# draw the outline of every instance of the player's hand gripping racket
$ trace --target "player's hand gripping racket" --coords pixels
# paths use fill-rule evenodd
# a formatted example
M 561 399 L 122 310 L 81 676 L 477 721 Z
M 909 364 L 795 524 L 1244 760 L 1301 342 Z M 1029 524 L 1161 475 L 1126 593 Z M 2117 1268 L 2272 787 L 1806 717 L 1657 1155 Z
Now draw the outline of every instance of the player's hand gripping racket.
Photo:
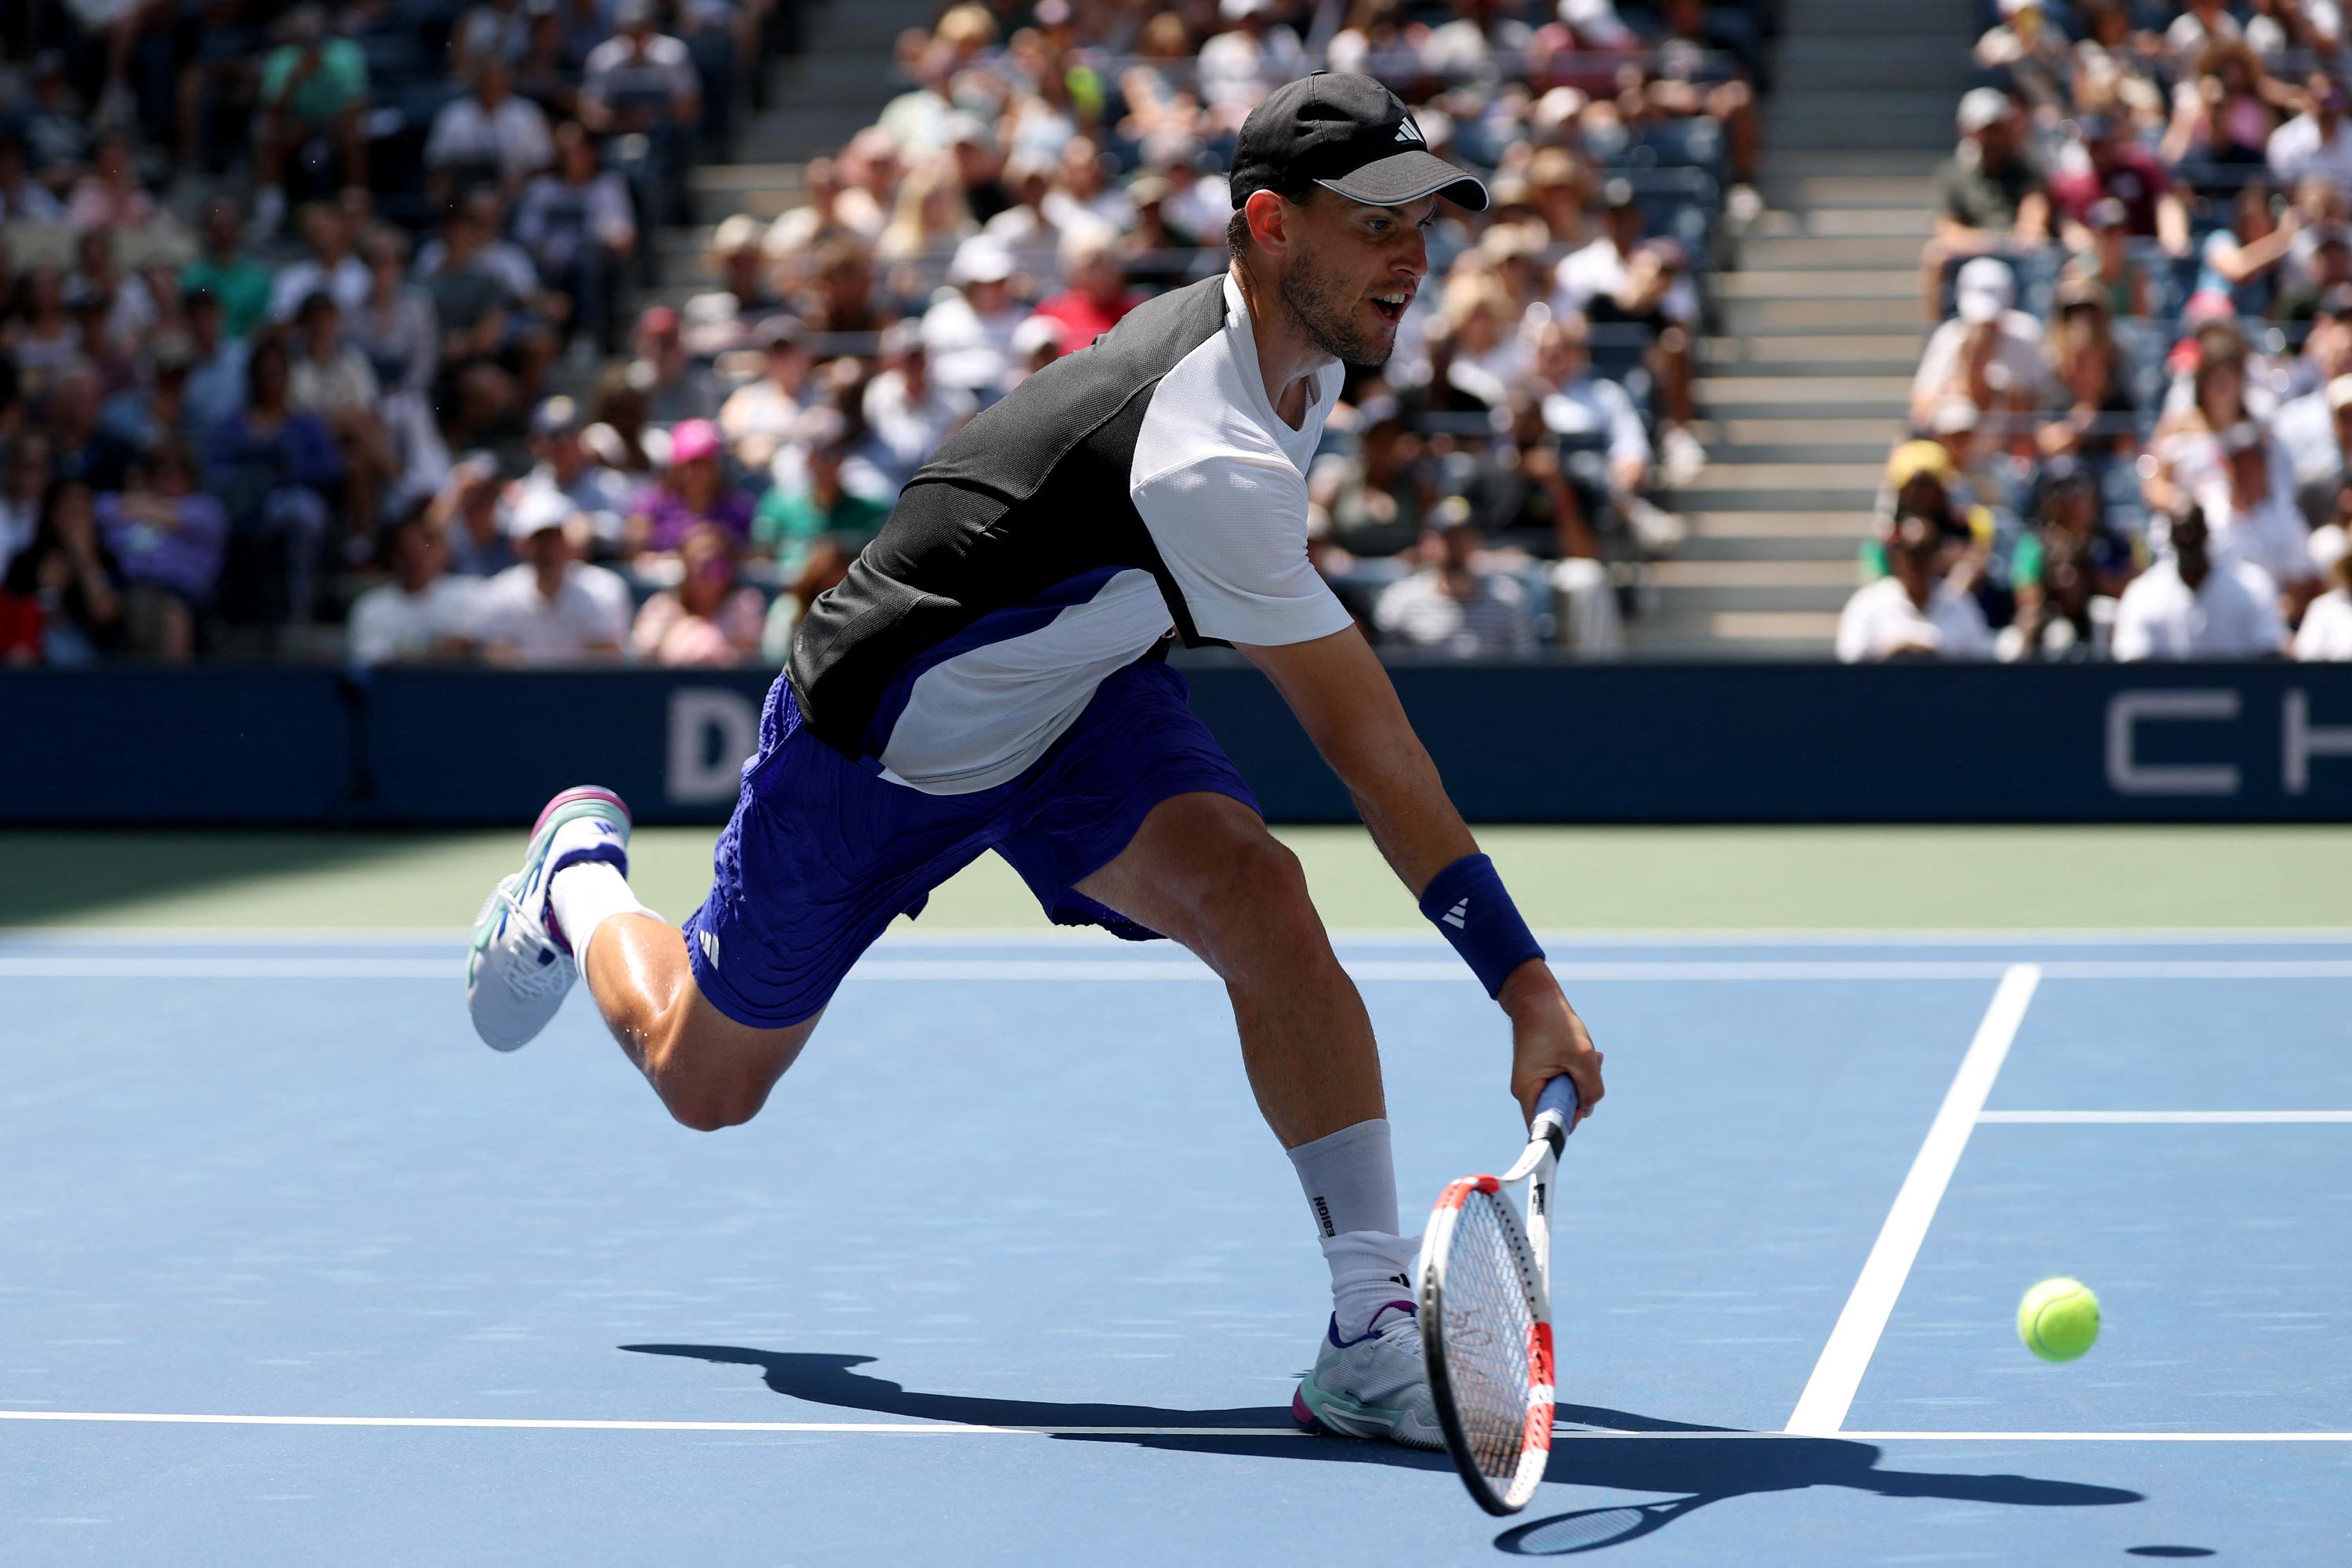
M 1554 1078 L 1540 1093 L 1526 1151 L 1502 1179 L 1482 1173 L 1455 1180 L 1439 1196 L 1426 1231 L 1420 1258 L 1418 1319 L 1431 1389 L 1449 1451 L 1473 1497 L 1493 1515 L 1514 1514 L 1532 1499 L 1548 1464 L 1553 1424 L 1554 1366 L 1549 1292 L 1549 1209 L 1557 1158 L 1577 1119 L 1578 1096 L 1570 1078 Z M 1527 1215 L 1524 1226 L 1501 1189 L 1527 1183 Z

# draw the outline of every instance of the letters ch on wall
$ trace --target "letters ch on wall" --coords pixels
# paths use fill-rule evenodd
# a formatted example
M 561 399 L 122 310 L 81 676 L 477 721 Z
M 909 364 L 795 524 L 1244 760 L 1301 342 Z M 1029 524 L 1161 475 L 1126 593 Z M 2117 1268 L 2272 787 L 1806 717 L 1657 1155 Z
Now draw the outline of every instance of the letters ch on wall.
M 2241 792 L 2242 769 L 2234 762 L 2154 763 L 2140 760 L 2143 733 L 2158 724 L 2226 724 L 2239 721 L 2243 704 L 2237 689 L 2201 688 L 2179 689 L 2138 689 L 2121 691 L 2109 700 L 2105 716 L 2105 773 L 2108 784 L 2117 794 L 2138 796 L 2233 796 Z M 2304 795 L 2312 788 L 2312 762 L 2319 758 L 2352 758 L 2352 725 L 2315 725 L 2311 721 L 2307 694 L 2294 687 L 2282 696 L 2279 722 L 2280 786 L 2287 795 Z M 2213 749 L 2224 755 L 2246 755 L 2236 736 L 2217 732 Z

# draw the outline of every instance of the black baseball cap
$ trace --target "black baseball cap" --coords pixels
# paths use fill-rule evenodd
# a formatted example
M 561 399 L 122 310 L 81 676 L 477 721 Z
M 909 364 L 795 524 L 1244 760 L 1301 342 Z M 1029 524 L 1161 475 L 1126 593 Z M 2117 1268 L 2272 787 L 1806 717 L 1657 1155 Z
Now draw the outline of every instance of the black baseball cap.
M 1249 114 L 1240 132 L 1229 186 L 1235 205 L 1261 189 L 1279 189 L 1303 176 L 1350 200 L 1381 206 L 1397 206 L 1434 195 L 1474 211 L 1486 209 L 1489 197 L 1482 182 L 1428 152 L 1426 139 L 1402 100 L 1383 84 L 1368 75 L 1318 72 L 1276 89 Z

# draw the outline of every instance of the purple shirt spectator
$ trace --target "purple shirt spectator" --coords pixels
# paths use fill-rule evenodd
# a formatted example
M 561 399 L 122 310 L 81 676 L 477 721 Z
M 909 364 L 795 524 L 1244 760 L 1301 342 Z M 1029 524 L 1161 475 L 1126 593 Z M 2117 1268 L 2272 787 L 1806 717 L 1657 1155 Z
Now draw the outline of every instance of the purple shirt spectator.
M 217 499 L 200 493 L 173 494 L 148 491 L 102 495 L 95 505 L 102 538 L 117 559 L 127 582 L 151 584 L 175 591 L 198 605 L 209 601 L 222 564 L 228 531 L 227 512 Z
M 695 528 L 707 524 L 719 528 L 739 545 L 749 541 L 753 507 L 750 498 L 740 490 L 720 490 L 707 507 L 698 509 L 664 484 L 648 487 L 639 497 L 635 510 L 649 522 L 643 548 L 656 552 L 675 551 Z

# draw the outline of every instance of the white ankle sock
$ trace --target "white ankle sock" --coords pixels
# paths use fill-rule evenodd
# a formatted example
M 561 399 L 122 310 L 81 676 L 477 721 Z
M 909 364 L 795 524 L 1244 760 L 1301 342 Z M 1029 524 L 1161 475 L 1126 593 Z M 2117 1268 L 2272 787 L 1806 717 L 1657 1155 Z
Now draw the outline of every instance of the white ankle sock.
M 634 913 L 655 914 L 636 899 L 620 868 L 607 860 L 583 860 L 560 869 L 551 880 L 549 902 L 580 971 L 585 972 L 589 944 L 599 926 L 611 916 Z
M 1324 1239 L 1320 1244 L 1332 1277 L 1334 1316 L 1340 1338 L 1350 1339 L 1361 1335 L 1382 1306 L 1393 1301 L 1416 1300 L 1414 1282 L 1420 1239 L 1371 1231 L 1356 1231 Z
M 1332 1278 L 1335 1313 L 1342 1338 L 1359 1336 L 1381 1305 L 1414 1297 L 1412 1280 L 1418 1240 L 1399 1237 L 1398 1205 L 1389 1123 L 1373 1118 L 1288 1151 L 1316 1221 Z

